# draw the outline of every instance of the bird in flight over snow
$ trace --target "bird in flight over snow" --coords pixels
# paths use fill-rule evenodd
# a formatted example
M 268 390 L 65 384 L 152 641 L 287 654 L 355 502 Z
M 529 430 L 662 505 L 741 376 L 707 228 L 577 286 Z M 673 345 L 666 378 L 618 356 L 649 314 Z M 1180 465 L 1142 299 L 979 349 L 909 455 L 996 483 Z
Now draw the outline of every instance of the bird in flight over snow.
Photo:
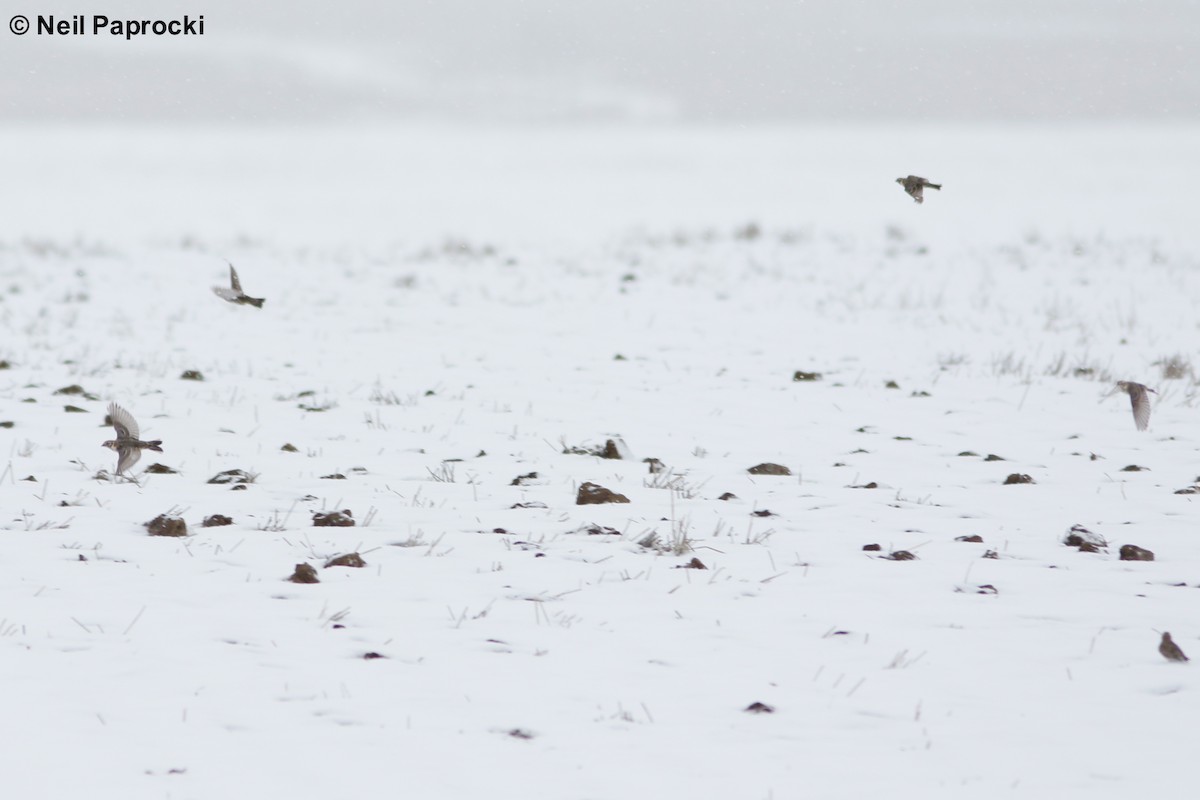
M 1139 431 L 1147 430 L 1151 411 L 1151 404 L 1147 393 L 1158 393 L 1142 384 L 1129 381 L 1117 381 L 1117 390 L 1128 393 L 1131 400 L 1132 411 L 1136 426 Z
M 935 184 L 922 177 L 910 175 L 903 178 L 897 178 L 896 182 L 902 185 L 906 192 L 913 197 L 915 202 L 919 204 L 923 202 L 923 189 L 927 187 L 941 191 L 942 184 Z
M 1172 639 L 1170 632 L 1164 632 L 1159 647 L 1160 654 L 1169 661 L 1184 662 L 1190 661 L 1189 659 Z
M 140 459 L 142 450 L 146 449 L 156 452 L 161 452 L 161 440 L 143 441 L 139 439 L 140 432 L 138 423 L 128 411 L 115 403 L 110 403 L 108 407 L 109 418 L 116 432 L 116 439 L 104 441 L 102 445 L 118 453 L 118 461 L 116 470 L 118 475 L 124 473 Z
M 261 309 L 266 298 L 256 298 L 250 297 L 243 292 L 236 269 L 229 262 L 231 287 L 213 287 L 213 292 L 223 299 L 236 304 L 248 304 Z

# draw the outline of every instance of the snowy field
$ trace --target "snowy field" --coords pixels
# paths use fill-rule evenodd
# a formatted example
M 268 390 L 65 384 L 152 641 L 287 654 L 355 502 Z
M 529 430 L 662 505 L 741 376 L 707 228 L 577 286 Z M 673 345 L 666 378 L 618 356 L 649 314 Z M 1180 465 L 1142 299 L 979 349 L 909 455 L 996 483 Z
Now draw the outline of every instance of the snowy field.
M 1194 128 L 944 128 L 560 131 L 402 129 L 372 132 L 0 131 L 5 236 L 0 255 L 0 442 L 7 443 L 0 492 L 0 715 L 8 732 L 0 756 L 8 796 L 135 798 L 291 797 L 590 798 L 1134 797 L 1187 791 L 1197 672 L 1158 655 L 1159 631 L 1200 655 L 1196 498 L 1177 492 L 1199 482 L 1200 244 Z M 145 454 L 131 483 L 110 481 L 108 402 L 125 406 L 165 451 Z M 1136 432 L 1126 396 L 1108 394 L 1119 378 L 1158 389 L 1149 431 Z M 227 283 L 227 257 L 263 310 L 221 302 L 209 289 Z M 946 184 L 917 207 L 893 180 L 912 171 Z M 143 524 L 162 513 L 186 520 L 187 538 L 149 536 Z M 624 495 L 629 503 L 576 504 L 587 481 Z M 1062 544 L 1074 524 L 1108 543 L 1092 554 Z M 315 527 L 313 515 L 345 509 L 355 527 Z M 1154 551 L 1154 562 L 1119 560 L 1126 543 Z M 319 584 L 288 582 L 298 563 L 315 566 Z M 234 468 L 249 474 L 241 486 L 208 482 Z M 784 465 L 791 475 L 749 474 L 760 463 Z M 355 552 L 365 567 L 324 566 Z M 596 456 L 612 438 L 621 459 Z

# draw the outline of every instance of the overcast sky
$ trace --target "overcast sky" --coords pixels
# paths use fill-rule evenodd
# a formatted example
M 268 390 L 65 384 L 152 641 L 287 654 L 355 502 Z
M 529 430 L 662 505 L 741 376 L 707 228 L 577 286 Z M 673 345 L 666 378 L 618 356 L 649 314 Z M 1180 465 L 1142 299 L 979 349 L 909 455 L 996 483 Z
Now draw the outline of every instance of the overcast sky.
M 46 2 L 11 0 L 7 13 L 105 14 L 113 18 L 205 16 L 205 36 L 126 40 L 106 35 L 54 37 L 0 33 L 0 96 L 5 120 L 312 122 L 418 118 L 518 122 L 575 121 L 707 121 L 727 123 L 864 120 L 991 120 L 1200 119 L 1200 2 L 1193 0 L 915 0 L 904 2 L 853 0 L 422 0 L 246 2 L 242 0 L 82 0 Z

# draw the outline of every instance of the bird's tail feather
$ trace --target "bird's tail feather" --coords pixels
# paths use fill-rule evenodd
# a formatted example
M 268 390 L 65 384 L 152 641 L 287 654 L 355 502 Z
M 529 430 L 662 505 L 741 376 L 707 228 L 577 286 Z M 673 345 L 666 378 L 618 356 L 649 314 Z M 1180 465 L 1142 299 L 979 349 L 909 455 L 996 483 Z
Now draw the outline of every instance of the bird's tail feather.
M 163 442 L 160 440 L 155 440 L 147 443 L 147 449 L 156 452 L 163 452 L 160 446 Z
M 246 300 L 257 308 L 262 308 L 266 298 L 253 298 L 247 297 Z
M 926 186 L 940 191 L 943 185 L 939 184 L 927 183 Z

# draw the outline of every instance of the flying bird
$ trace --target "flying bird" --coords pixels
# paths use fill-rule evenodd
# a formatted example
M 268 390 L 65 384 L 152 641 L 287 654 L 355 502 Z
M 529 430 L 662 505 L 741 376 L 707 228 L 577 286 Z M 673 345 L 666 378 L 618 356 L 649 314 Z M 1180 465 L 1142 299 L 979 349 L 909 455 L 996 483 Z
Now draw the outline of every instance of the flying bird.
M 236 269 L 229 262 L 231 288 L 219 287 L 213 287 L 213 293 L 231 303 L 252 305 L 261 309 L 266 298 L 256 298 L 250 297 L 243 292 Z
M 1180 662 L 1187 662 L 1189 659 L 1172 639 L 1170 632 L 1164 632 L 1159 647 L 1160 654 L 1169 661 Z
M 1117 390 L 1128 393 L 1131 400 L 1132 411 L 1137 429 L 1141 431 L 1147 430 L 1151 411 L 1151 404 L 1147 393 L 1158 393 L 1154 390 L 1149 388 L 1142 384 L 1129 381 L 1117 381 Z
M 906 192 L 913 197 L 915 202 L 919 204 L 923 202 L 923 189 L 927 187 L 941 191 L 942 184 L 935 184 L 922 177 L 910 175 L 903 178 L 897 178 L 896 182 L 902 185 Z
M 162 452 L 160 440 L 146 442 L 139 439 L 139 425 L 130 413 L 115 403 L 110 403 L 108 407 L 109 418 L 116 432 L 116 439 L 104 441 L 102 445 L 118 453 L 118 461 L 116 471 L 118 475 L 124 473 L 140 459 L 142 450 L 146 449 L 156 452 Z

